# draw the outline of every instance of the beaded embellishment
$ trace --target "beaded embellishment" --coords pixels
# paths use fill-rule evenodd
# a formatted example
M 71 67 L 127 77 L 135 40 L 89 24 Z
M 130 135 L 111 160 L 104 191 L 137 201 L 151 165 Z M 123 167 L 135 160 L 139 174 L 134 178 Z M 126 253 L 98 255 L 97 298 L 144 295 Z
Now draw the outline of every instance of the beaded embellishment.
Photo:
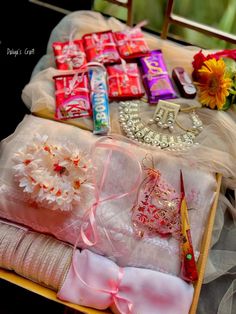
M 171 134 L 167 133 L 162 133 L 158 130 L 156 130 L 150 126 L 155 121 L 152 119 L 147 123 L 142 120 L 140 116 L 139 110 L 139 106 L 141 102 L 137 100 L 135 101 L 121 101 L 119 107 L 119 121 L 123 130 L 129 138 L 145 145 L 163 149 L 167 148 L 173 150 L 179 150 L 186 149 L 195 143 L 195 138 L 199 135 L 203 128 L 202 122 L 196 112 L 192 111 L 189 115 L 192 122 L 192 128 L 187 130 L 183 133 L 175 133 L 173 129 Z

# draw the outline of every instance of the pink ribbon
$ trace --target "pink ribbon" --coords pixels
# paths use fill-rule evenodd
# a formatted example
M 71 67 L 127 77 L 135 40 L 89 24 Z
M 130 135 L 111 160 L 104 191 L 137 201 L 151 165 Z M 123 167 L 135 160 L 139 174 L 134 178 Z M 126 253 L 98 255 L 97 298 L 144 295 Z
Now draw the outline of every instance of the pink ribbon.
M 68 45 L 66 45 L 63 47 L 62 54 L 58 56 L 56 56 L 56 58 L 59 63 L 63 63 L 67 62 L 67 63 L 71 62 L 73 67 L 74 66 L 80 67 L 84 62 L 85 58 L 85 53 L 79 49 L 72 39 L 74 34 L 76 30 L 74 29 L 71 33 L 69 37 L 69 40 Z M 79 64 L 76 64 L 76 60 L 77 62 Z M 80 62 L 77 61 L 80 60 Z
M 125 84 L 129 83 L 129 77 L 138 77 L 138 75 L 139 74 L 128 71 L 128 69 L 126 65 L 126 61 L 123 59 L 121 59 L 121 66 L 124 72 L 125 73 L 118 74 L 118 73 L 111 75 L 108 76 L 108 84 L 111 79 L 116 78 L 117 84 L 118 85 L 127 85 Z M 140 84 L 138 87 L 139 91 L 141 89 Z
M 71 62 L 73 67 L 74 66 L 78 67 L 80 66 L 84 63 L 85 57 L 85 53 L 78 49 L 78 48 L 75 43 L 70 44 L 69 42 L 69 44 L 64 46 L 61 55 L 56 56 L 57 61 L 60 63 L 67 63 Z
M 141 35 L 141 37 L 133 37 L 134 33 L 138 31 L 141 31 L 141 27 L 146 25 L 147 23 L 146 19 L 145 21 L 142 21 L 139 23 L 134 27 L 128 30 L 126 30 L 122 32 L 125 36 L 125 38 L 120 40 L 117 40 L 117 44 L 118 46 L 122 46 L 128 43 L 129 41 L 132 45 L 132 42 L 144 41 L 144 39 Z
M 81 227 L 80 235 L 84 243 L 88 246 L 92 246 L 96 244 L 98 240 L 95 217 L 95 212 L 98 205 L 111 200 L 117 200 L 125 197 L 132 194 L 137 188 L 141 182 L 142 170 L 140 163 L 137 160 L 138 170 L 139 168 L 137 179 L 135 183 L 131 189 L 127 192 L 120 194 L 113 194 L 103 199 L 100 198 L 100 195 L 103 188 L 109 167 L 110 159 L 111 161 L 112 151 L 118 151 L 127 155 L 132 159 L 135 160 L 135 156 L 128 150 L 118 146 L 112 143 L 103 143 L 108 137 L 102 137 L 96 142 L 91 151 L 91 155 L 93 156 L 96 149 L 99 148 L 108 148 L 109 152 L 104 165 L 104 169 L 99 188 L 94 176 L 95 196 L 95 201 L 92 205 L 89 210 L 88 221 L 88 226 L 86 221 Z M 107 233 L 106 235 L 108 239 L 110 243 L 111 241 Z M 93 240 L 88 239 L 92 234 Z M 78 241 L 77 239 L 75 246 L 76 248 Z M 88 236 L 86 235 L 85 230 L 87 231 Z
M 92 246 L 97 243 L 98 237 L 96 227 L 95 213 L 97 206 L 101 204 L 110 200 L 117 200 L 132 194 L 133 192 L 137 190 L 140 184 L 142 175 L 142 169 L 141 165 L 133 153 L 124 147 L 120 147 L 113 143 L 114 139 L 121 139 L 121 137 L 119 136 L 114 135 L 109 137 L 102 137 L 95 143 L 91 150 L 91 155 L 93 156 L 97 148 L 109 149 L 109 152 L 105 162 L 102 176 L 100 186 L 98 187 L 95 177 L 94 176 L 95 196 L 95 201 L 89 209 L 88 221 L 89 225 L 85 222 L 81 227 L 80 235 L 84 243 L 88 246 Z M 133 160 L 137 162 L 138 168 L 138 173 L 137 178 L 134 184 L 129 191 L 121 194 L 113 194 L 103 199 L 100 199 L 100 194 L 103 188 L 107 174 L 109 169 L 109 165 L 112 155 L 112 151 L 118 151 L 129 156 Z M 107 293 L 111 295 L 112 300 L 111 304 L 114 303 L 121 314 L 130 314 L 134 305 L 127 299 L 118 295 L 119 289 L 122 279 L 124 275 L 124 269 L 120 267 L 118 273 L 118 277 L 117 281 L 113 283 L 113 290 L 105 290 L 96 288 L 89 285 L 83 280 L 77 270 L 76 263 L 76 250 L 79 239 L 78 237 L 73 248 L 73 255 L 72 262 L 73 268 L 77 277 L 83 284 L 89 288 L 99 292 Z M 112 143 L 103 143 L 109 138 L 112 140 Z M 92 234 L 93 240 L 89 239 L 85 232 L 86 230 L 90 237 Z M 125 310 L 121 308 L 122 302 L 126 308 Z M 107 233 L 106 234 L 110 243 L 111 241 Z M 125 140 L 130 143 L 132 142 L 127 139 Z
M 100 39 L 96 33 L 94 33 L 90 36 L 92 37 L 93 45 L 91 45 L 87 47 L 84 48 L 87 50 L 89 50 L 95 48 L 100 51 L 101 51 L 105 48 L 103 47 L 107 47 L 111 46 L 114 47 L 116 46 L 114 42 L 110 42 L 108 43 L 104 42 L 104 40 L 101 36 Z M 108 34 L 111 41 L 113 41 L 113 38 L 111 38 L 110 34 Z
M 77 269 L 76 251 L 76 247 L 74 246 L 72 261 L 73 271 L 74 269 L 75 274 L 80 281 L 88 288 L 93 290 L 97 292 L 106 293 L 111 295 L 111 302 L 110 306 L 114 303 L 120 313 L 121 314 L 130 314 L 132 313 L 133 305 L 131 301 L 124 297 L 122 297 L 118 295 L 122 279 L 123 279 L 124 273 L 124 268 L 120 267 L 119 266 L 118 272 L 118 276 L 117 281 L 113 281 L 112 284 L 111 290 L 101 289 L 88 284 L 83 279 L 79 273 Z M 125 309 L 121 308 L 120 302 L 124 304 L 126 308 Z
M 95 201 L 89 209 L 88 221 L 89 225 L 87 227 L 87 223 L 84 223 L 81 227 L 80 237 L 82 238 L 83 242 L 89 246 L 95 245 L 98 239 L 96 227 L 95 212 L 98 205 L 107 201 L 120 199 L 127 196 L 131 194 L 138 189 L 142 179 L 142 166 L 136 158 L 134 153 L 126 148 L 120 147 L 114 143 L 114 140 L 124 140 L 130 144 L 135 145 L 132 141 L 122 136 L 116 135 L 112 135 L 108 137 L 103 137 L 99 138 L 93 146 L 90 152 L 91 156 L 93 156 L 97 148 L 109 149 L 107 157 L 104 164 L 104 168 L 102 176 L 99 187 L 97 184 L 96 179 L 94 176 L 95 196 Z M 109 169 L 109 165 L 112 155 L 112 151 L 118 151 L 126 155 L 136 162 L 138 167 L 138 171 L 137 178 L 134 184 L 129 191 L 124 193 L 118 194 L 113 194 L 103 199 L 99 198 L 106 179 Z M 87 287 L 97 292 L 101 292 L 109 294 L 111 297 L 111 306 L 113 302 L 121 314 L 132 314 L 133 305 L 131 301 L 124 297 L 118 295 L 120 287 L 124 274 L 124 268 L 119 267 L 117 276 L 117 280 L 112 282 L 112 286 L 110 290 L 102 289 L 92 286 L 87 283 L 83 279 L 79 273 L 77 269 L 76 251 L 79 238 L 78 236 L 73 248 L 72 265 L 74 271 L 78 279 Z M 88 238 L 88 237 L 85 231 L 91 236 L 92 234 L 92 240 Z M 110 143 L 105 143 L 109 138 L 112 142 Z M 111 242 L 111 241 L 107 233 L 108 241 Z
M 81 81 L 82 81 L 85 74 L 86 73 L 88 72 L 89 68 L 98 67 L 102 68 L 106 73 L 106 69 L 101 63 L 95 62 L 91 62 L 84 64 L 79 70 L 69 71 L 65 72 L 64 70 L 65 75 L 70 74 L 74 74 L 73 78 L 72 79 L 69 83 L 69 87 L 68 88 L 64 87 L 63 89 L 58 89 L 60 90 L 55 91 L 56 96 L 57 95 L 61 93 L 65 93 L 67 95 L 71 95 L 73 91 L 84 92 L 88 92 L 90 91 L 86 88 L 78 87 L 75 88 L 76 84 L 77 84 L 79 79 L 80 79 L 79 74 L 83 74 L 81 76 Z
M 98 187 L 95 177 L 93 178 L 94 182 L 93 184 L 95 188 L 95 200 L 91 207 L 85 212 L 88 213 L 84 215 L 83 220 L 87 220 L 82 225 L 80 231 L 80 236 L 75 240 L 74 248 L 76 249 L 81 236 L 84 243 L 88 246 L 92 246 L 96 244 L 98 239 L 96 227 L 95 212 L 98 205 L 107 201 L 112 200 L 117 200 L 125 197 L 130 195 L 138 189 L 142 179 L 142 166 L 133 153 L 124 147 L 120 147 L 116 144 L 112 143 L 103 143 L 108 139 L 125 141 L 133 146 L 138 145 L 124 136 L 120 136 L 116 134 L 112 134 L 109 136 L 105 136 L 98 139 L 93 146 L 90 151 L 90 155 L 93 156 L 97 148 L 109 148 L 109 153 L 106 160 L 100 186 Z M 111 160 L 112 151 L 118 151 L 128 156 L 137 163 L 138 169 L 138 173 L 137 178 L 135 183 L 129 191 L 125 193 L 119 194 L 113 194 L 108 197 L 104 199 L 100 199 L 100 194 L 102 190 L 109 168 L 110 158 Z M 109 236 L 105 230 L 104 231 L 109 242 L 112 246 L 112 241 L 110 240 Z M 68 226 L 62 230 L 64 231 L 77 222 L 72 222 L 74 223 L 68 225 Z M 93 240 L 88 239 L 92 235 Z M 89 235 L 85 234 L 85 229 Z

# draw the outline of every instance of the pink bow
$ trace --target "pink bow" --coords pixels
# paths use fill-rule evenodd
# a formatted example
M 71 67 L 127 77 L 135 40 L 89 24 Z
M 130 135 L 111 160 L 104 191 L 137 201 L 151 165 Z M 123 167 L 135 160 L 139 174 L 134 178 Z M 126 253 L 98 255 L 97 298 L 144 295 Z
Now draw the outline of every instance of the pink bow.
M 130 42 L 132 47 L 133 42 L 144 41 L 144 40 L 143 36 L 138 37 L 134 37 L 134 34 L 141 31 L 141 27 L 146 25 L 147 23 L 147 21 L 143 21 L 139 23 L 134 27 L 128 30 L 126 30 L 122 32 L 125 36 L 125 38 L 117 41 L 117 45 L 119 46 L 123 46 L 124 45 L 128 42 Z
M 109 33 L 109 36 L 112 42 L 107 42 L 109 43 L 104 42 L 104 38 L 100 37 L 100 39 L 96 33 L 94 33 L 90 36 L 92 36 L 93 45 L 92 45 L 84 48 L 87 50 L 89 50 L 95 48 L 100 51 L 101 51 L 106 47 L 115 47 L 115 43 L 113 41 L 113 37 L 112 39 Z
M 68 45 L 66 45 L 63 47 L 62 54 L 58 56 L 56 56 L 57 61 L 60 63 L 71 63 L 72 65 L 72 67 L 79 67 L 84 63 L 85 57 L 85 53 L 79 49 L 73 41 L 73 39 L 72 39 L 76 30 L 74 29 L 71 33 L 69 37 L 69 40 Z
M 159 272 L 141 268 L 129 267 L 120 268 L 114 262 L 107 258 L 86 250 L 81 251 L 77 250 L 73 256 L 73 261 L 62 286 L 57 295 L 59 299 L 81 305 L 92 307 L 98 309 L 103 310 L 109 307 L 117 313 L 124 314 L 174 314 L 188 314 L 193 295 L 193 286 L 189 284 L 177 277 Z
M 74 91 L 83 92 L 89 92 L 88 88 L 78 87 L 75 86 L 80 82 L 83 81 L 84 75 L 88 72 L 89 68 L 91 69 L 95 67 L 99 67 L 103 69 L 106 73 L 106 68 L 101 64 L 97 62 L 89 62 L 82 66 L 79 70 L 69 71 L 64 71 L 65 75 L 69 74 L 73 74 L 74 75 L 72 79 L 69 83 L 69 87 L 68 88 L 64 87 L 63 89 L 59 89 L 55 91 L 55 95 L 57 95 L 61 93 L 65 93 L 66 97 L 67 96 L 71 95 Z
M 111 84 L 110 81 L 111 80 L 115 78 L 116 80 L 116 85 L 119 86 L 127 86 L 125 85 L 129 84 L 129 77 L 138 77 L 138 73 L 133 73 L 132 70 L 127 67 L 126 62 L 124 59 L 121 59 L 121 63 L 120 65 L 116 65 L 117 67 L 121 67 L 121 68 L 123 72 L 114 74 L 108 76 L 108 84 Z M 139 85 L 137 85 L 139 91 L 141 88 L 141 86 Z M 137 84 L 139 84 L 139 80 L 138 79 Z M 129 65 L 131 65 L 130 63 Z
M 85 53 L 79 50 L 77 46 L 72 42 L 67 45 L 64 46 L 61 55 L 56 56 L 57 61 L 60 63 L 72 63 L 72 66 L 76 66 L 77 67 L 81 66 L 84 62 L 85 57 Z

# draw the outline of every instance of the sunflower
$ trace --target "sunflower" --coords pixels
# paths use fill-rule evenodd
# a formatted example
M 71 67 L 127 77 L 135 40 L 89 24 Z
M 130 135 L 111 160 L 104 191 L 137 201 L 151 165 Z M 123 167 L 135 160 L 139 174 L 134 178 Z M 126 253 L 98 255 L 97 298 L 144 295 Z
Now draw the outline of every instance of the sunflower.
M 199 71 L 200 76 L 198 84 L 199 88 L 199 99 L 202 104 L 208 106 L 212 109 L 216 107 L 218 109 L 222 109 L 226 101 L 226 98 L 229 94 L 229 90 L 232 84 L 232 80 L 227 76 L 226 71 L 226 65 L 222 59 L 217 60 L 213 57 L 212 59 L 206 60 L 203 64 Z

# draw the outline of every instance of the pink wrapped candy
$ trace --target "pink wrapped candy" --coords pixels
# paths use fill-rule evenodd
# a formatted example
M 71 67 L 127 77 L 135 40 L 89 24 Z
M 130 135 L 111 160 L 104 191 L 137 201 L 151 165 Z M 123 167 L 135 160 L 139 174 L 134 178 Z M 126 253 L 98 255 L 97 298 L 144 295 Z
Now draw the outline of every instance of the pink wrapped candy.
M 57 68 L 61 70 L 74 70 L 78 69 L 83 65 L 86 63 L 86 58 L 83 46 L 83 41 L 81 40 L 73 40 L 75 41 L 59 42 L 54 42 L 52 46 L 53 46 L 53 49 Z
M 149 103 L 157 103 L 159 99 L 165 99 L 176 98 L 177 96 L 169 76 L 166 66 L 164 62 L 163 57 L 161 50 L 155 50 L 151 51 L 151 55 L 140 59 L 144 85 L 146 89 L 147 94 Z
M 121 57 L 126 60 L 133 59 L 140 57 L 148 56 L 150 51 L 148 46 L 142 33 L 140 28 L 135 28 L 129 31 L 117 32 L 113 33 L 113 35 L 116 41 L 118 49 L 119 52 Z
M 128 64 L 118 64 L 110 66 L 107 66 L 108 80 L 109 92 L 108 90 L 110 100 L 124 100 L 136 98 L 140 98 L 144 95 L 144 91 L 142 85 L 139 71 L 138 67 L 136 63 L 130 63 Z
M 74 74 L 70 74 L 54 76 L 53 78 L 55 82 L 56 109 L 55 114 L 55 118 L 59 120 L 64 120 L 78 118 L 83 117 L 92 116 L 92 111 L 89 94 L 88 83 L 88 79 L 86 75 L 79 74 L 78 72 Z
M 88 62 L 100 62 L 104 64 L 119 63 L 121 62 L 119 54 L 115 43 L 113 38 L 112 31 L 103 31 L 105 32 L 100 32 L 88 34 L 85 34 L 82 39 L 83 39 L 83 42 Z

